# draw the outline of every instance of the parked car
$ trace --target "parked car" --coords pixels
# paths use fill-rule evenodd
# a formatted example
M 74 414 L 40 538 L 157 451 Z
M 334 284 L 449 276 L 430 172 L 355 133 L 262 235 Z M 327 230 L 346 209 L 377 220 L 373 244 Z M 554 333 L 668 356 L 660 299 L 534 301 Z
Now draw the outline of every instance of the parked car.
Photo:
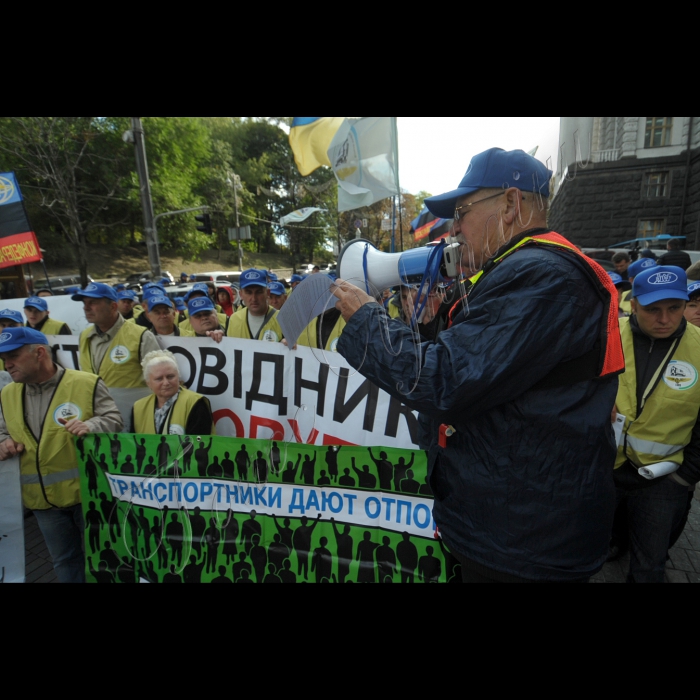
M 37 294 L 41 291 L 49 289 L 56 295 L 63 295 L 67 294 L 70 288 L 77 287 L 82 288 L 82 284 L 80 275 L 67 275 L 65 276 L 49 278 L 49 280 L 40 278 L 35 278 L 34 283 L 34 293 Z M 88 275 L 88 283 L 94 282 L 93 278 Z

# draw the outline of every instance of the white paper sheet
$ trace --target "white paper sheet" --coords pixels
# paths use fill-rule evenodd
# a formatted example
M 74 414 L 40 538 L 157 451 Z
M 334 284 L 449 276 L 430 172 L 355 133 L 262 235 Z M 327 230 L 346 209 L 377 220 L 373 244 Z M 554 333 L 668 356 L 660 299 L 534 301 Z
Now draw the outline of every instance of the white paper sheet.
M 639 473 L 646 479 L 651 481 L 660 478 L 676 473 L 680 468 L 679 464 L 671 462 L 664 462 L 647 467 L 639 470 Z

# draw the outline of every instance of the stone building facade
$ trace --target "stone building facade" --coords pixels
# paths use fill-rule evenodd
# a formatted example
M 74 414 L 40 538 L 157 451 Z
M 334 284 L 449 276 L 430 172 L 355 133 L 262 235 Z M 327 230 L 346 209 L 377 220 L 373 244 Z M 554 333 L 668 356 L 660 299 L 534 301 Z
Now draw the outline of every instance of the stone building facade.
M 550 214 L 550 226 L 584 248 L 603 248 L 624 241 L 664 234 L 686 237 L 686 249 L 700 250 L 700 117 L 561 117 L 559 162 Z

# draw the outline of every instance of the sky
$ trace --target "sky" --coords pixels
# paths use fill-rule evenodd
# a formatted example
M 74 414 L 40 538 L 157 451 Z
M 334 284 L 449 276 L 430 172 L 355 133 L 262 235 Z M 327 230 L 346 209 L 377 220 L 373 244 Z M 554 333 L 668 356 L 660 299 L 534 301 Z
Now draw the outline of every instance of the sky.
M 537 158 L 545 162 L 551 157 L 550 168 L 556 171 L 560 117 L 398 117 L 401 188 L 415 194 L 424 191 L 437 195 L 457 188 L 464 175 L 473 156 L 492 147 L 500 147 L 508 150 L 521 149 L 527 152 L 539 145 Z

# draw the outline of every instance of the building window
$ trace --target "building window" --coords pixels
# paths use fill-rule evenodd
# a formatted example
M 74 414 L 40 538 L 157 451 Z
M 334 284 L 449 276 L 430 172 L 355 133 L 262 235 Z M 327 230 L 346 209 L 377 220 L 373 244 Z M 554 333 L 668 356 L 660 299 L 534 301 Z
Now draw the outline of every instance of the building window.
M 647 199 L 664 198 L 668 196 L 669 192 L 669 171 L 663 172 L 646 173 L 644 176 L 643 197 Z
M 666 219 L 652 219 L 650 220 L 640 220 L 638 228 L 638 237 L 643 239 L 648 238 L 653 238 L 665 234 L 666 224 Z
M 646 133 L 645 138 L 645 148 L 657 148 L 671 145 L 673 124 L 673 117 L 647 117 Z

